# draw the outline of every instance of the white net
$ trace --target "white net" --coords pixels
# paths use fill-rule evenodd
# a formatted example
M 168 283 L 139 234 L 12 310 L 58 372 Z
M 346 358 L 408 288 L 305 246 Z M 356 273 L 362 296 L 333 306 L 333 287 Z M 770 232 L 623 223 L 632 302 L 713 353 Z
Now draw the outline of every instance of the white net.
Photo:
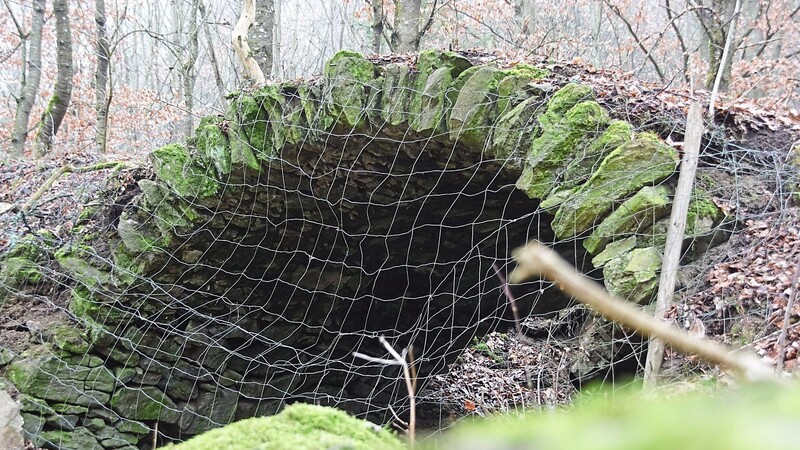
M 566 84 L 565 74 L 498 62 L 478 65 L 458 54 L 427 52 L 413 65 L 341 53 L 327 64 L 323 79 L 279 84 L 236 94 L 225 117 L 205 117 L 187 145 L 174 144 L 155 150 L 144 168 L 124 169 L 108 178 L 108 187 L 97 191 L 73 228 L 28 234 L 6 253 L 3 266 L 5 334 L 2 341 L 6 376 L 20 392 L 27 432 L 36 444 L 51 448 L 146 448 L 187 438 L 238 419 L 274 413 L 294 401 L 330 405 L 383 424 L 408 415 L 408 394 L 399 367 L 353 356 L 356 352 L 379 359 L 391 358 L 378 339 L 383 337 L 413 363 L 422 424 L 441 429 L 459 415 L 518 407 L 554 406 L 567 400 L 574 384 L 635 374 L 642 354 L 638 339 L 576 307 L 548 282 L 536 280 L 507 288 L 503 280 L 512 267 L 512 250 L 534 239 L 551 246 L 582 271 L 633 302 L 648 303 L 655 290 L 679 152 L 661 137 L 679 141 L 682 126 L 677 109 L 648 117 L 646 103 L 600 96 L 585 84 Z M 757 159 L 786 153 L 787 147 L 751 148 L 721 134 L 704 143 L 704 162 L 687 229 L 685 263 L 696 268 L 680 289 L 686 294 L 704 277 L 706 249 L 724 241 L 742 219 L 784 210 L 780 189 L 792 189 L 788 170 Z M 777 194 L 768 202 L 743 198 L 742 180 L 762 184 Z M 15 216 L 21 227 L 34 230 L 41 219 L 26 211 Z

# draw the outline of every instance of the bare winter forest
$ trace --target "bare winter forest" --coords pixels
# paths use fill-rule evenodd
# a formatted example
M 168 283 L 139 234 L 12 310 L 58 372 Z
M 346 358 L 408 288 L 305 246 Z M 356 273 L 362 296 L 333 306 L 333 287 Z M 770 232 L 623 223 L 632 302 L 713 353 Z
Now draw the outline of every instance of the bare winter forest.
M 765 107 L 786 110 L 800 106 L 800 47 L 795 37 L 800 31 L 800 3 L 790 0 L 622 1 L 600 0 L 545 1 L 541 0 L 253 0 L 256 20 L 248 32 L 250 45 L 265 77 L 273 81 L 318 75 L 325 61 L 338 50 L 348 49 L 370 54 L 402 54 L 428 48 L 497 50 L 517 59 L 535 55 L 558 61 L 580 62 L 602 70 L 620 70 L 668 86 L 712 90 L 716 81 L 726 101 L 737 101 L 751 108 Z M 0 142 L 5 142 L 2 154 L 14 157 L 58 151 L 136 152 L 189 136 L 198 117 L 227 109 L 225 95 L 242 84 L 243 72 L 230 42 L 244 2 L 221 0 L 108 1 L 104 0 L 38 1 L 4 0 L 0 16 L 0 95 Z

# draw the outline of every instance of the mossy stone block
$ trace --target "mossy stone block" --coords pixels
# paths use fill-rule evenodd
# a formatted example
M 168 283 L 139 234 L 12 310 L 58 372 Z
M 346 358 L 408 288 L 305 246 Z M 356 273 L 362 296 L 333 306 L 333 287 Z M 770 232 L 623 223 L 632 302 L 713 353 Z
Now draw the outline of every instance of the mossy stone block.
M 465 81 L 464 85 L 459 89 L 457 97 L 450 111 L 448 125 L 450 132 L 450 140 L 458 141 L 467 146 L 476 149 L 482 149 L 490 132 L 491 127 L 494 122 L 494 114 L 496 107 L 496 101 L 497 87 L 503 73 L 497 69 L 490 67 L 481 67 Z
M 222 177 L 230 173 L 231 169 L 231 162 L 230 147 L 226 133 L 222 130 L 226 125 L 221 117 L 206 116 L 201 120 L 199 125 L 195 132 L 195 137 L 196 147 L 199 154 L 204 160 L 206 164 L 215 167 L 218 176 Z
M 110 404 L 113 410 L 118 413 L 121 417 L 138 421 L 159 420 L 165 422 L 174 424 L 178 422 L 181 414 L 174 402 L 160 390 L 153 386 L 145 386 L 139 389 L 123 387 L 116 390 L 111 398 Z
M 525 168 L 522 175 L 517 182 L 517 188 L 522 189 L 531 199 L 543 199 L 556 187 L 556 183 L 566 168 L 579 153 L 578 148 L 595 132 L 605 126 L 608 121 L 608 115 L 600 105 L 593 101 L 587 101 L 576 105 L 568 111 L 561 121 L 545 126 L 542 134 L 533 141 L 525 161 Z
M 219 189 L 219 183 L 212 171 L 199 165 L 199 161 L 191 157 L 186 147 L 180 144 L 170 144 L 156 150 L 150 154 L 150 159 L 157 177 L 166 184 L 179 196 L 190 200 L 203 199 L 216 194 Z
M 39 436 L 44 442 L 61 450 L 106 450 L 87 428 L 80 427 L 70 431 L 44 431 Z
M 540 97 L 531 97 L 518 104 L 498 119 L 494 126 L 492 134 L 492 142 L 488 155 L 502 160 L 513 159 L 518 159 L 522 160 L 530 148 L 531 141 L 540 135 L 541 130 L 535 116 L 544 106 Z
M 414 113 L 411 124 L 411 128 L 420 133 L 440 131 L 443 127 L 445 115 L 446 101 L 446 90 L 452 81 L 451 68 L 443 67 L 436 70 L 427 78 L 427 82 L 420 95 L 420 108 L 411 112 Z
M 610 293 L 633 303 L 642 304 L 650 304 L 657 290 L 662 258 L 661 252 L 655 246 L 646 248 L 636 248 L 610 259 L 603 267 L 604 282 L 607 289 Z
M 384 72 L 382 89 L 381 94 L 381 117 L 388 125 L 397 126 L 407 122 L 411 99 L 413 95 L 415 83 L 415 78 L 408 64 L 396 63 L 384 66 Z
M 558 238 L 563 239 L 583 233 L 601 221 L 611 211 L 614 206 L 645 186 L 651 186 L 659 183 L 673 174 L 679 162 L 679 158 L 676 150 L 660 141 L 644 140 L 637 139 L 622 145 L 610 153 L 591 177 L 574 195 L 564 202 L 556 213 L 551 225 Z
M 326 90 L 328 94 L 328 101 L 326 106 L 332 116 L 341 124 L 351 128 L 358 128 L 366 125 L 366 107 L 369 93 L 375 83 L 375 75 L 376 69 L 374 64 L 355 52 L 339 52 L 327 62 L 323 72 L 325 76 Z
M 560 184 L 561 188 L 570 188 L 580 186 L 588 180 L 593 172 L 597 169 L 604 158 L 612 151 L 633 138 L 633 129 L 631 125 L 625 121 L 613 120 L 603 133 L 589 144 L 581 148 L 565 171 Z
M 606 218 L 601 223 L 583 243 L 585 249 L 594 255 L 601 251 L 609 241 L 629 236 L 652 226 L 656 221 L 669 213 L 671 205 L 670 200 L 671 189 L 663 185 L 658 186 L 646 186 L 626 201 Z

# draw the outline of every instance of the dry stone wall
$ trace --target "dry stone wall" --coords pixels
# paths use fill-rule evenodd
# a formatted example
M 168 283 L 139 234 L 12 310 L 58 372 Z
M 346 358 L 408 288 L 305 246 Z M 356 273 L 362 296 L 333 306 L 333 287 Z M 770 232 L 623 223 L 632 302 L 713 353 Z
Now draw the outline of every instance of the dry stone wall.
M 69 310 L 79 325 L 53 331 L 38 346 L 3 360 L 5 377 L 20 390 L 25 429 L 38 445 L 67 449 L 149 448 L 156 426 L 163 439 L 182 440 L 235 420 L 278 412 L 286 403 L 305 402 L 334 405 L 373 420 L 385 421 L 389 404 L 403 412 L 406 396 L 396 368 L 357 360 L 353 351 L 386 357 L 376 338 L 384 334 L 397 348 L 413 346 L 421 381 L 445 368 L 475 336 L 507 325 L 511 314 L 493 266 L 508 270 L 512 249 L 534 238 L 553 245 L 580 269 L 603 277 L 608 290 L 642 304 L 650 302 L 657 285 L 666 219 L 680 154 L 656 135 L 636 132 L 634 125 L 614 118 L 596 101 L 589 86 L 549 81 L 547 71 L 522 64 L 509 68 L 475 65 L 455 52 L 421 52 L 416 63 L 379 64 L 351 52 L 340 52 L 329 61 L 320 80 L 278 83 L 231 95 L 231 108 L 224 117 L 204 117 L 190 142 L 156 149 L 149 157 L 153 175 L 139 179 L 132 200 L 121 210 L 89 209 L 72 242 L 59 248 L 19 247 L 4 256 L 1 277 L 8 286 L 32 279 L 42 251 L 49 252 L 73 282 Z M 513 287 L 523 313 L 553 311 L 569 302 L 544 282 Z M 710 234 L 724 216 L 700 194 L 693 202 L 687 242 Z M 98 222 L 114 226 L 97 232 Z

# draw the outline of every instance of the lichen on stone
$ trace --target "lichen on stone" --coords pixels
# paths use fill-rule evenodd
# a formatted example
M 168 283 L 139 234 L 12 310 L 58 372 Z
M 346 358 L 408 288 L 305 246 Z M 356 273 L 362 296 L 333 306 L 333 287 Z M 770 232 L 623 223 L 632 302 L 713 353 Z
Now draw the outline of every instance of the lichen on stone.
M 490 133 L 490 129 L 494 122 L 497 92 L 497 86 L 503 75 L 502 71 L 489 67 L 482 67 L 469 77 L 458 91 L 458 95 L 450 111 L 448 124 L 450 133 L 450 140 L 458 141 L 470 148 L 483 149 L 486 140 Z

